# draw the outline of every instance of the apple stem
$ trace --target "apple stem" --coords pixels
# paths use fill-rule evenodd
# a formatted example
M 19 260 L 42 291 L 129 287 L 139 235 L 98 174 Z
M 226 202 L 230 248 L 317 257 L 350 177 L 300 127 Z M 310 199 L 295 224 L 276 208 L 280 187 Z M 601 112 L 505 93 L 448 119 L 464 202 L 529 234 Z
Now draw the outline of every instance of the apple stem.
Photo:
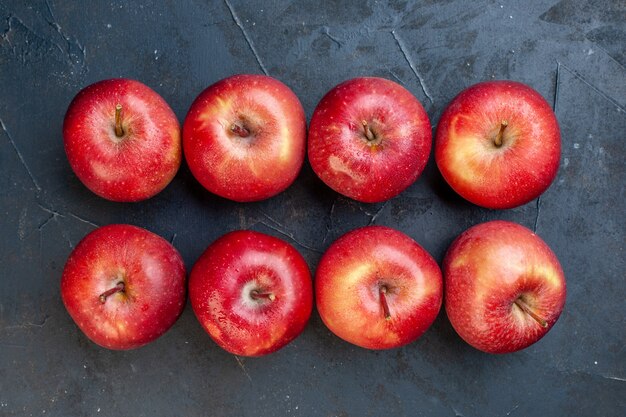
M 122 110 L 122 106 L 121 104 L 117 104 L 115 108 L 115 133 L 117 137 L 122 137 L 124 134 L 124 130 L 122 126 L 121 114 Z
M 125 286 L 123 282 L 118 282 L 115 287 L 112 288 L 102 293 L 99 297 L 99 299 L 101 303 L 105 303 L 107 297 L 115 293 L 119 292 L 124 291 Z
M 505 129 L 508 125 L 508 121 L 504 120 L 502 120 L 499 132 L 497 134 L 494 143 L 496 147 L 498 147 L 502 146 L 502 144 L 503 134 Z
M 261 298 L 268 299 L 271 301 L 274 301 L 276 297 L 273 293 L 261 292 L 260 292 L 256 290 L 252 290 L 250 294 L 251 297 L 256 300 Z
M 233 123 L 230 128 L 231 131 L 240 137 L 245 138 L 249 136 L 250 135 L 250 131 L 244 127 L 236 123 Z
M 547 321 L 545 320 L 534 312 L 524 301 L 519 298 L 514 301 L 514 302 L 519 308 L 534 319 L 541 327 L 546 328 L 548 325 Z
M 364 133 L 367 140 L 371 142 L 372 141 L 376 140 L 376 136 L 375 135 L 372 131 L 367 122 L 368 121 L 363 120 L 362 123 L 364 129 Z
M 386 320 L 390 320 L 391 318 L 390 310 L 388 304 L 386 297 L 386 294 L 388 290 L 386 286 L 385 287 L 384 285 L 379 287 L 380 300 L 383 308 L 384 316 Z

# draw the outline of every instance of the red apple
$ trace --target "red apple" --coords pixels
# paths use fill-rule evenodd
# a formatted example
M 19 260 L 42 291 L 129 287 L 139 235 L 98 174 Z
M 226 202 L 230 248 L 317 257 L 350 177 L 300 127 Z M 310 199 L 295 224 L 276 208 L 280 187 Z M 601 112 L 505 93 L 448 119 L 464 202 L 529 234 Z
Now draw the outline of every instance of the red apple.
M 518 224 L 505 221 L 491 221 L 469 228 L 453 242 L 446 255 L 443 266 L 445 282 L 445 304 L 448 317 L 455 330 L 466 342 L 478 349 L 490 353 L 507 353 L 522 349 L 538 341 L 552 328 L 563 308 L 566 295 L 566 285 L 564 275 L 558 260 L 547 244 L 530 230 Z
M 173 325 L 183 310 L 185 303 L 185 269 L 182 258 L 175 248 L 164 239 L 144 229 L 129 225 L 117 224 L 101 227 L 90 233 L 76 246 L 66 263 L 61 282 L 61 295 L 67 310 L 72 318 L 89 339 L 101 346 L 111 349 L 122 350 L 137 348 L 158 338 Z
M 382 78 L 364 77 L 349 80 L 337 85 L 324 96 L 314 111 L 309 130 L 308 156 L 313 169 L 323 182 L 336 191 L 355 200 L 368 203 L 385 201 L 399 194 L 417 179 L 426 165 L 431 148 L 432 136 L 428 116 L 421 104 L 410 92 L 398 84 Z
M 285 190 L 297 177 L 304 159 L 306 135 L 306 121 L 304 111 L 298 98 L 286 85 L 271 77 L 260 75 L 237 75 L 222 80 L 205 89 L 194 101 L 186 117 L 183 128 L 183 143 L 186 160 L 193 175 L 209 191 L 223 197 L 240 202 L 258 201 L 271 197 Z
M 174 113 L 165 101 L 154 91 L 140 82 L 127 79 L 112 79 L 98 82 L 81 90 L 70 104 L 65 117 L 63 131 L 65 150 L 72 169 L 85 186 L 101 197 L 114 201 L 129 202 L 144 200 L 157 194 L 170 183 L 179 168 L 182 159 L 180 125 Z
M 396 230 L 381 226 L 369 226 L 354 230 L 342 236 L 330 246 L 320 261 L 316 274 L 315 283 L 317 308 L 323 321 L 330 330 L 342 339 L 359 346 L 371 349 L 388 349 L 405 345 L 417 339 L 430 327 L 440 310 L 442 299 L 442 276 L 438 265 L 424 249 L 408 236 Z
M 495 209 L 513 208 L 535 199 L 547 189 L 556 176 L 560 157 L 560 130 L 554 113 L 546 101 L 533 89 L 521 83 L 512 81 L 491 81 L 473 85 L 459 94 L 445 110 L 438 124 L 435 147 L 436 162 L 444 178 L 453 189 L 464 198 L 479 206 Z
M 192 307 L 200 323 L 217 344 L 233 354 L 244 356 L 261 356 L 278 350 L 296 338 L 303 330 L 311 315 L 313 300 L 310 272 L 304 259 L 291 245 L 275 237 L 252 231 L 234 231 L 223 236 L 210 245 L 195 264 L 190 275 L 189 290 Z

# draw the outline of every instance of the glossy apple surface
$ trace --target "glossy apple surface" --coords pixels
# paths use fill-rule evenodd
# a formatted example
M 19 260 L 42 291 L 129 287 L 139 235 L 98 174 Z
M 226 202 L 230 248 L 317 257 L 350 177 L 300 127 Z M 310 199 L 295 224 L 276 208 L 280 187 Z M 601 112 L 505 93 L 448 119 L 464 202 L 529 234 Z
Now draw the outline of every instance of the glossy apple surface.
M 479 206 L 495 209 L 513 208 L 535 199 L 547 189 L 555 178 L 559 165 L 561 144 L 559 124 L 551 108 L 541 95 L 527 85 L 512 81 L 490 81 L 476 84 L 461 92 L 447 107 L 438 124 L 435 145 L 435 156 L 438 167 L 448 184 L 462 197 Z
M 313 300 L 311 276 L 305 260 L 291 245 L 277 238 L 254 231 L 234 231 L 223 236 L 210 245 L 195 264 L 191 272 L 189 285 L 190 299 L 194 312 L 201 324 L 214 341 L 224 349 L 234 354 L 244 356 L 259 356 L 271 353 L 283 347 L 297 337 L 304 329 L 312 311 Z
M 137 348 L 158 338 L 174 324 L 184 308 L 186 291 L 185 280 L 185 268 L 181 256 L 171 244 L 159 236 L 144 229 L 130 225 L 116 224 L 101 227 L 88 234 L 75 248 L 66 262 L 61 281 L 61 295 L 66 308 L 72 318 L 89 339 L 101 346 L 111 349 L 122 350 Z
M 195 99 L 186 117 L 183 128 L 183 143 L 186 160 L 195 178 L 210 192 L 235 201 L 243 202 L 263 200 L 282 192 L 296 179 L 304 160 L 306 136 L 306 121 L 303 108 L 297 97 L 286 85 L 271 77 L 260 75 L 236 75 L 217 82 L 206 89 Z
M 330 246 L 320 261 L 316 274 L 315 283 L 317 308 L 323 321 L 330 330 L 342 339 L 359 346 L 370 349 L 388 349 L 405 345 L 417 339 L 430 327 L 440 310 L 442 299 L 442 278 L 440 268 L 431 256 L 411 238 L 396 230 L 381 226 L 369 226 L 354 230 L 342 236 Z
M 397 195 L 413 183 L 425 168 L 431 148 L 432 136 L 428 115 L 418 100 L 407 90 L 398 84 L 382 78 L 363 77 L 349 80 L 337 85 L 324 96 L 315 110 L 310 125 L 308 141 L 308 155 L 312 168 L 322 181 L 339 193 L 356 200 L 369 203 L 385 201 Z
M 544 241 L 527 228 L 515 223 L 504 221 L 491 221 L 472 227 L 464 232 L 453 242 L 446 255 L 443 266 L 445 285 L 445 307 L 450 322 L 459 335 L 468 343 L 478 349 L 490 353 L 506 353 L 520 350 L 538 341 L 553 327 L 563 309 L 566 295 L 566 285 L 563 272 L 555 255 Z
M 138 81 L 127 79 L 111 79 L 95 83 L 80 91 L 70 104 L 65 117 L 63 129 L 65 151 L 72 169 L 83 184 L 97 195 L 113 201 L 130 202 L 144 200 L 157 194 L 171 182 L 180 166 L 182 155 L 180 125 L 169 105 L 153 90 Z

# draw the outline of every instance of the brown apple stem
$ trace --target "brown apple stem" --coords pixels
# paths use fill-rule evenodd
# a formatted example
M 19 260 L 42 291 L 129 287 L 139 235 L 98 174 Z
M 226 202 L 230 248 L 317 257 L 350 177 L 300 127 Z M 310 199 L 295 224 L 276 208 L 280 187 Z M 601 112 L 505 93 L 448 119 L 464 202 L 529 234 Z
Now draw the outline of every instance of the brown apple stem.
M 101 303 L 105 303 L 107 297 L 115 293 L 119 292 L 124 291 L 125 286 L 123 282 L 118 282 L 115 287 L 112 288 L 102 293 L 99 297 L 99 299 Z
M 124 135 L 124 131 L 121 118 L 122 106 L 121 104 L 117 104 L 115 108 L 115 133 L 117 137 L 121 137 Z
M 370 141 L 374 141 L 376 138 L 375 134 L 372 131 L 367 122 L 368 121 L 363 120 L 362 123 L 364 129 L 364 133 L 367 140 Z
M 232 132 L 242 138 L 246 138 L 250 135 L 250 131 L 244 127 L 236 123 L 233 123 L 230 128 L 231 132 Z
M 524 301 L 518 298 L 514 302 L 519 308 L 534 319 L 538 324 L 544 328 L 548 326 L 547 321 L 545 320 L 534 312 Z
M 391 316 L 388 304 L 386 297 L 386 294 L 388 290 L 386 286 L 382 285 L 379 289 L 380 300 L 383 308 L 384 316 L 386 320 L 390 320 Z
M 496 147 L 500 147 L 502 144 L 503 134 L 505 129 L 508 125 L 508 121 L 506 120 L 502 120 L 501 124 L 500 129 L 495 138 L 494 143 Z
M 262 299 L 260 298 L 269 299 L 270 301 L 274 301 L 276 297 L 273 293 L 264 292 L 260 292 L 256 290 L 252 290 L 250 294 L 251 297 L 256 300 L 257 299 Z

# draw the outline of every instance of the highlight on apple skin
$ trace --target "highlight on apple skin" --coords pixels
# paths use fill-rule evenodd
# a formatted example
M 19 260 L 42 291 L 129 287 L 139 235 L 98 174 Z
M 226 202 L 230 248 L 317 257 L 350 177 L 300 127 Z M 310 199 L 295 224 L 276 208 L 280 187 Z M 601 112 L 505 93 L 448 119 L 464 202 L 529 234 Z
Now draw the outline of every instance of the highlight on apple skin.
M 177 320 L 184 308 L 186 297 L 185 267 L 182 258 L 176 249 L 165 239 L 143 228 L 122 224 L 114 224 L 98 228 L 85 236 L 71 253 L 65 265 L 61 281 L 61 296 L 68 313 L 88 338 L 97 344 L 108 349 L 123 350 L 137 348 L 153 341 L 166 332 Z
M 467 88 L 454 98 L 442 115 L 437 127 L 435 143 L 435 159 L 440 172 L 451 188 L 468 201 L 480 206 L 493 209 L 508 209 L 528 203 L 546 191 L 556 176 L 559 165 L 561 149 L 560 129 L 555 115 L 550 106 L 540 94 L 527 85 L 513 81 L 498 80 L 479 83 Z
M 324 323 L 334 334 L 348 342 L 367 349 L 388 349 L 403 346 L 419 338 L 433 323 L 440 309 L 443 295 L 441 270 L 431 255 L 410 237 L 392 228 L 381 226 L 367 226 L 347 233 L 331 244 L 319 263 L 315 278 L 317 309 Z
M 64 119 L 63 132 L 65 150 L 71 167 L 81 182 L 94 193 L 108 200 L 119 202 L 134 202 L 147 199 L 159 193 L 172 181 L 180 166 L 182 158 L 182 150 L 180 124 L 171 108 L 159 94 L 139 81 L 119 78 L 100 81 L 90 85 L 79 92 L 70 104 Z
M 516 223 L 505 221 L 491 221 L 471 227 L 456 238 L 448 250 L 443 263 L 446 312 L 452 325 L 461 338 L 477 349 L 490 353 L 507 353 L 524 349 L 544 337 L 552 328 L 563 310 L 566 296 L 566 284 L 563 272 L 556 256 L 545 242 L 530 230 Z
M 360 77 L 342 82 L 329 91 L 318 104 L 311 119 L 308 141 L 308 155 L 312 168 L 321 180 L 338 193 L 358 201 L 370 203 L 385 201 L 399 194 L 416 181 L 426 166 L 432 144 L 431 125 L 427 114 L 420 102 L 405 88 L 392 81 L 375 77 Z
M 303 164 L 306 148 L 306 120 L 303 108 L 297 96 L 284 84 L 270 76 L 242 74 L 220 80 L 200 93 L 191 106 L 183 125 L 183 145 L 186 160 L 193 175 L 207 190 L 222 197 L 239 202 L 249 202 L 267 199 L 283 191 L 294 182 Z
M 228 233 L 211 244 L 200 257 L 192 269 L 189 282 L 190 301 L 195 314 L 204 329 L 219 346 L 231 353 L 242 356 L 261 356 L 277 351 L 295 339 L 304 329 L 311 315 L 313 303 L 313 287 L 308 266 L 298 251 L 289 244 L 278 238 L 254 231 L 239 230 Z

